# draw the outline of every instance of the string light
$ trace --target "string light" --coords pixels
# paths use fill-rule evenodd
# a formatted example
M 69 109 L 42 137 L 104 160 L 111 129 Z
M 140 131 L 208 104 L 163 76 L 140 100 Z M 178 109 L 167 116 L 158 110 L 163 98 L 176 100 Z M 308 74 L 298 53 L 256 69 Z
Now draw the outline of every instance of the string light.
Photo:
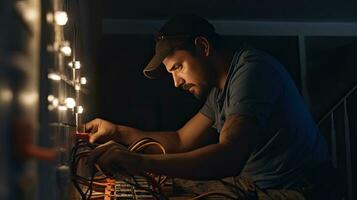
M 49 73 L 48 76 L 49 79 L 57 81 L 61 80 L 61 76 L 59 74 L 52 72 L 53 73 Z
M 48 105 L 48 110 L 53 111 L 51 110 L 55 110 L 54 109 L 53 105 Z
M 2 100 L 7 103 L 11 102 L 13 98 L 13 91 L 11 89 L 7 88 L 0 88 L 0 100 Z
M 58 107 L 59 104 L 59 100 L 56 98 L 55 97 L 52 101 L 52 106 L 57 107 Z
M 48 23 L 52 23 L 54 19 L 53 20 L 54 16 L 53 18 L 53 14 L 54 13 L 50 12 L 46 14 L 46 20 Z
M 80 83 L 83 85 L 84 85 L 88 82 L 87 81 L 86 77 L 81 77 L 80 79 Z
M 70 110 L 76 113 L 76 126 L 81 125 L 79 114 L 81 114 L 85 111 L 82 105 L 76 105 L 80 103 L 75 101 L 78 99 L 75 99 L 70 97 L 66 98 L 62 98 L 63 95 L 67 95 L 68 93 L 73 94 L 67 90 L 67 86 L 74 86 L 76 98 L 78 96 L 81 89 L 82 85 L 87 84 L 87 80 L 85 77 L 81 77 L 81 73 L 79 69 L 82 69 L 81 63 L 76 56 L 76 43 L 77 41 L 76 36 L 78 29 L 77 31 L 74 20 L 74 39 L 70 41 L 66 40 L 66 36 L 64 26 L 68 24 L 69 18 L 68 14 L 63 10 L 57 10 L 58 6 L 54 6 L 54 11 L 50 12 L 46 14 L 46 18 L 47 22 L 51 24 L 54 31 L 54 40 L 51 44 L 47 45 L 47 51 L 52 53 L 54 55 L 55 70 L 57 71 L 50 71 L 48 74 L 48 78 L 52 80 L 58 81 L 62 80 L 61 84 L 64 83 L 64 88 L 59 86 L 59 91 L 56 90 L 56 93 L 47 95 L 48 105 L 48 109 L 51 110 L 65 111 Z M 68 66 L 74 70 L 69 71 L 64 68 L 68 61 L 68 60 L 73 57 L 73 61 L 69 62 Z M 73 75 L 73 79 L 66 78 L 70 75 Z M 64 112 L 66 115 L 71 113 Z M 64 6 L 63 8 L 68 8 Z
M 49 94 L 47 98 L 49 102 L 51 102 L 55 99 L 54 95 L 50 94 L 50 96 Z
M 48 98 L 48 100 L 51 104 L 48 105 L 48 109 L 51 111 L 53 110 L 58 106 L 59 102 L 57 98 L 56 98 L 52 95 L 48 95 L 47 100 Z
M 76 106 L 76 103 L 74 99 L 72 98 L 66 98 L 65 100 L 65 104 L 67 108 L 72 109 Z
M 66 111 L 67 110 L 67 106 L 65 105 L 59 105 L 58 108 L 58 110 L 62 111 Z
M 81 64 L 80 61 L 71 61 L 73 62 L 69 62 L 68 65 L 69 66 L 72 68 L 76 69 L 80 69 L 81 68 Z
M 75 90 L 78 91 L 81 89 L 81 85 L 79 84 L 75 84 Z
M 64 11 L 56 11 L 54 16 L 54 20 L 56 24 L 62 26 L 66 24 L 68 20 L 68 16 L 66 12 Z
M 66 56 L 71 56 L 72 50 L 70 46 L 69 47 L 69 42 L 66 41 L 64 42 L 60 45 L 60 51 Z
M 78 114 L 82 114 L 84 110 L 85 109 L 81 106 L 77 106 L 76 109 L 76 113 Z

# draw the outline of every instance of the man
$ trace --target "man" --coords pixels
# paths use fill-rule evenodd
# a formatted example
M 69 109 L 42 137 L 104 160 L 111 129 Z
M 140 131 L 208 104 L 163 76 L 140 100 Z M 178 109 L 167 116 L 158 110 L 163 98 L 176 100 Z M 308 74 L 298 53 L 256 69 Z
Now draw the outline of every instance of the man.
M 236 194 L 240 197 L 254 196 L 258 199 L 296 199 L 313 198 L 306 188 L 314 188 L 317 184 L 309 176 L 323 167 L 329 160 L 327 147 L 292 80 L 281 64 L 267 54 L 249 47 L 241 47 L 235 51 L 231 51 L 223 45 L 213 26 L 206 20 L 194 15 L 179 15 L 168 21 L 160 30 L 156 38 L 156 54 L 144 70 L 144 74 L 151 79 L 159 76 L 164 64 L 167 71 L 172 75 L 175 86 L 188 91 L 200 99 L 205 100 L 205 104 L 196 115 L 177 131 L 165 132 L 146 132 L 122 125 L 116 125 L 101 119 L 96 119 L 86 124 L 86 129 L 91 132 L 90 142 L 108 142 L 93 151 L 89 160 L 97 163 L 105 172 L 116 173 L 119 168 L 131 171 L 145 171 L 184 179 L 205 180 L 220 179 L 226 177 L 237 177 L 237 186 L 245 192 Z M 128 145 L 143 137 L 149 137 L 161 142 L 169 154 L 138 154 L 123 150 L 117 143 Z

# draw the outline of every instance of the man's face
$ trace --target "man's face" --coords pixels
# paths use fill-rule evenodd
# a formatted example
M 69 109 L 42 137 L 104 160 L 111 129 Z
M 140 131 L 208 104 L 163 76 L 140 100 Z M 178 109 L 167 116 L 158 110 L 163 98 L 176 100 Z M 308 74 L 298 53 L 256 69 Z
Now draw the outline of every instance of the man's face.
M 173 54 L 166 57 L 163 61 L 167 71 L 172 75 L 175 87 L 180 87 L 185 90 L 190 92 L 197 98 L 201 100 L 205 100 L 209 92 L 212 87 L 212 80 L 211 76 L 212 72 L 209 67 L 207 63 L 207 57 L 203 56 L 196 56 L 192 55 L 189 51 L 185 50 L 176 50 Z

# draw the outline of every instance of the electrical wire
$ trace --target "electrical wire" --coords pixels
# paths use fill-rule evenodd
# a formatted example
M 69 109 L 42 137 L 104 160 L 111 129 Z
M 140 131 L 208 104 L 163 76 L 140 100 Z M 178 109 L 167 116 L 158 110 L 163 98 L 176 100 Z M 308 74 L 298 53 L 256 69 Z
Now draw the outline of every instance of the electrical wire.
M 97 193 L 93 194 L 93 189 L 101 190 L 105 190 L 109 183 L 115 185 L 115 181 L 114 177 L 109 177 L 105 175 L 98 165 L 94 166 L 101 175 L 99 176 L 95 176 L 96 172 L 93 169 L 90 179 L 81 176 L 77 174 L 77 168 L 80 160 L 85 157 L 89 156 L 91 152 L 96 146 L 91 144 L 84 140 L 78 140 L 72 149 L 71 155 L 72 163 L 71 161 L 72 173 L 72 181 L 75 187 L 83 200 L 96 199 L 105 197 L 105 193 Z M 167 177 L 156 176 L 152 174 L 148 173 L 141 174 L 146 180 L 151 183 L 152 189 L 145 187 L 141 185 L 137 182 L 135 177 L 127 172 L 122 175 L 129 177 L 133 181 L 123 178 L 120 179 L 127 184 L 135 188 L 147 191 L 157 200 L 164 199 L 168 199 L 162 194 L 160 185 L 163 184 Z M 157 146 L 161 150 L 163 154 L 167 154 L 165 148 L 158 142 L 150 138 L 142 138 L 128 147 L 128 151 L 139 152 L 150 146 Z M 188 200 L 197 200 L 205 198 L 209 196 L 221 196 L 227 199 L 235 199 L 235 197 L 228 195 L 230 194 L 219 192 L 208 192 L 199 195 Z M 79 185 L 84 185 L 88 188 L 85 193 Z
M 75 187 L 79 193 L 82 199 L 86 200 L 91 198 L 92 200 L 93 188 L 103 188 L 107 186 L 110 179 L 110 177 L 106 176 L 97 164 L 94 166 L 98 169 L 96 170 L 102 174 L 101 176 L 95 176 L 96 172 L 93 169 L 90 179 L 81 176 L 77 174 L 77 170 L 79 162 L 82 158 L 89 156 L 91 152 L 97 145 L 93 145 L 84 140 L 78 140 L 72 149 L 71 154 L 71 167 L 72 181 Z M 156 176 L 152 174 L 146 173 L 141 175 L 148 180 L 152 185 L 153 189 L 147 188 L 140 185 L 136 180 L 134 176 L 126 172 L 125 175 L 131 178 L 134 182 L 124 179 L 122 181 L 136 188 L 144 190 L 148 192 L 156 199 L 166 199 L 161 193 L 160 185 L 163 184 L 167 177 Z M 133 143 L 128 149 L 130 151 L 139 152 L 150 146 L 158 146 L 162 153 L 166 154 L 166 150 L 160 143 L 150 138 L 143 138 L 138 141 Z M 84 185 L 87 186 L 87 190 L 84 192 L 80 185 Z M 105 180 L 105 182 L 100 182 Z
M 209 196 L 221 196 L 227 199 L 236 199 L 236 197 L 234 197 L 226 193 L 218 192 L 206 192 L 208 193 L 203 193 L 195 197 L 188 199 L 191 200 L 197 200 L 205 198 Z
M 128 148 L 129 151 L 139 152 L 145 148 L 146 148 L 149 146 L 155 145 L 156 146 L 161 150 L 163 154 L 166 154 L 166 151 L 164 147 L 158 142 L 151 138 L 143 138 L 135 142 L 131 145 Z M 163 177 L 159 175 L 160 176 L 155 176 L 156 183 L 157 181 L 159 184 L 160 185 L 164 184 L 168 177 L 164 176 Z M 154 176 L 153 174 L 146 173 L 150 176 Z
M 80 159 L 84 157 L 89 155 L 90 151 L 87 149 L 94 149 L 95 145 L 90 144 L 84 140 L 77 140 L 77 141 L 73 147 L 71 153 L 71 168 L 72 182 L 76 189 L 79 193 L 82 199 L 85 200 L 90 199 L 90 197 L 92 193 L 92 187 L 94 179 L 94 171 L 92 174 L 91 178 L 89 181 L 88 189 L 85 193 L 80 186 L 80 182 L 78 181 L 78 177 L 81 177 L 83 182 L 83 178 L 77 174 L 77 166 L 79 162 Z M 81 148 L 84 148 L 85 150 L 81 152 L 77 153 Z

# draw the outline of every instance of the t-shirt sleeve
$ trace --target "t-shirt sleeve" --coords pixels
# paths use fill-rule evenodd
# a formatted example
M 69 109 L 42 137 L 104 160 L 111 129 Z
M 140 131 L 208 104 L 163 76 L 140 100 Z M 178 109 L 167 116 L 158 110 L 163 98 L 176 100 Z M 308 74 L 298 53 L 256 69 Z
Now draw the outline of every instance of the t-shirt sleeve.
M 276 64 L 272 60 L 252 57 L 241 66 L 232 77 L 229 89 L 229 103 L 226 112 L 226 116 L 229 116 L 233 114 L 250 116 L 256 119 L 261 126 L 265 125 L 280 94 L 282 94 L 282 84 L 277 71 L 275 70 L 273 65 Z
M 199 112 L 201 113 L 213 121 L 215 121 L 215 113 L 213 105 L 214 106 L 213 102 L 214 104 L 214 89 L 212 89 L 212 90 L 208 96 L 205 103 L 202 108 L 201 108 Z

